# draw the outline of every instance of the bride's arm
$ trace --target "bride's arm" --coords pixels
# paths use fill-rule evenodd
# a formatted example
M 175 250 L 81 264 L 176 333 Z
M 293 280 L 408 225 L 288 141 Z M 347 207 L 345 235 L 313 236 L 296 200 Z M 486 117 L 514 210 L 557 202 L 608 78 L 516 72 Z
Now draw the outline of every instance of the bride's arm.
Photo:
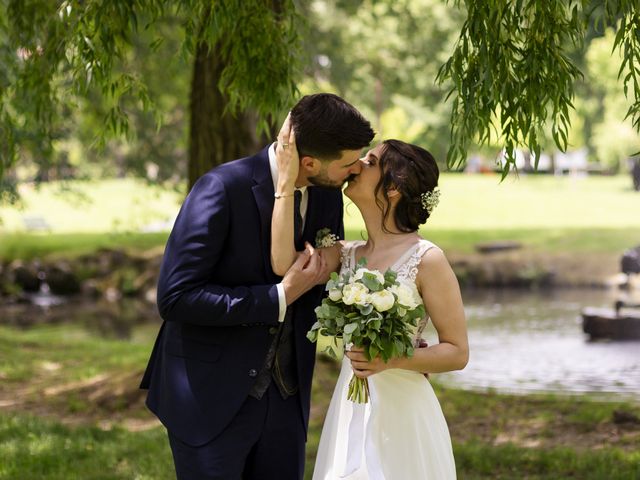
M 468 362 L 469 352 L 465 315 L 458 282 L 445 256 L 439 249 L 433 248 L 424 255 L 419 266 L 416 282 L 425 306 L 438 333 L 439 343 L 425 348 L 416 348 L 412 357 L 391 358 L 386 365 L 379 357 L 367 362 L 362 351 L 354 349 L 346 354 L 351 358 L 355 374 L 360 377 L 365 377 L 389 368 L 398 368 L 426 373 L 437 373 L 463 369 Z
M 278 275 L 283 276 L 298 256 L 294 244 L 294 227 L 293 223 L 294 213 L 294 191 L 299 168 L 299 159 L 295 143 L 295 138 L 289 117 L 287 117 L 278 135 L 278 141 L 276 147 L 276 154 L 278 169 L 278 179 L 275 192 L 276 196 L 272 215 L 271 230 L 271 262 L 273 271 Z M 288 144 L 285 149 L 284 144 Z

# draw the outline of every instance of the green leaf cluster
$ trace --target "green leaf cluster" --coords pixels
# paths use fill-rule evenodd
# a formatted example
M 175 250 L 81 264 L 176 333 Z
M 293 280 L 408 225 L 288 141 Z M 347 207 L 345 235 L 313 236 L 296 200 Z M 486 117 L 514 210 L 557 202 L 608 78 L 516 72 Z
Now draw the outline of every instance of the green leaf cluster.
M 624 53 L 619 75 L 624 76 L 625 94 L 633 87 L 634 101 L 627 113 L 638 131 L 640 127 L 640 16 L 635 1 L 625 0 L 615 2 L 578 0 L 518 0 L 506 2 L 502 0 L 463 1 L 455 0 L 454 5 L 466 8 L 467 16 L 454 51 L 438 73 L 438 81 L 453 83 L 448 95 L 452 98 L 450 145 L 447 157 L 449 167 L 464 163 L 469 145 L 476 141 L 486 145 L 496 140 L 504 145 L 507 162 L 502 170 L 505 177 L 515 165 L 517 147 L 526 146 L 539 159 L 544 125 L 550 122 L 553 141 L 562 152 L 567 149 L 575 82 L 583 75 L 569 54 L 572 49 L 581 49 L 591 22 L 606 26 L 615 26 L 619 23 L 614 47 Z
M 133 97 L 145 111 L 156 112 L 158 98 L 151 95 L 149 89 L 150 80 L 127 66 L 133 48 L 151 27 L 169 18 L 180 20 L 174 27 L 181 31 L 181 58 L 192 58 L 195 49 L 203 45 L 222 56 L 225 66 L 217 83 L 211 82 L 211 88 L 218 88 L 226 97 L 229 110 L 233 112 L 250 108 L 257 112 L 261 129 L 266 130 L 269 117 L 284 111 L 297 91 L 294 83 L 298 66 L 298 16 L 293 1 L 231 0 L 222 2 L 149 0 L 122 1 L 118 0 L 0 0 L 0 178 L 17 157 L 30 154 L 37 159 L 51 159 L 52 146 L 60 134 L 56 129 L 60 118 L 96 93 L 103 107 L 102 130 L 116 136 L 130 136 L 132 127 L 126 100 Z M 164 37 L 145 38 L 152 53 L 163 44 Z M 173 61 L 165 58 L 156 61 Z

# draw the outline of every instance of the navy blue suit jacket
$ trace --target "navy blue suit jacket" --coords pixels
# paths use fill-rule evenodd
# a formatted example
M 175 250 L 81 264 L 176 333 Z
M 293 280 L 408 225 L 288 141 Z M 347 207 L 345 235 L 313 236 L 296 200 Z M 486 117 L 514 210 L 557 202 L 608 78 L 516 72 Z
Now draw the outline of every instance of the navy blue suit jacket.
M 148 389 L 147 404 L 172 434 L 192 446 L 206 444 L 227 426 L 247 397 L 255 379 L 255 372 L 262 368 L 272 337 L 273 327 L 278 325 L 279 303 L 276 284 L 282 279 L 272 272 L 270 261 L 270 233 L 274 194 L 273 182 L 269 167 L 268 152 L 267 147 L 255 156 L 233 161 L 214 168 L 198 180 L 184 202 L 167 243 L 158 284 L 158 306 L 163 322 L 140 387 Z M 312 373 L 315 359 L 315 345 L 306 339 L 306 334 L 315 320 L 314 309 L 321 300 L 324 288 L 318 285 L 292 304 L 301 415 L 306 426 L 308 422 Z M 329 228 L 343 239 L 343 204 L 340 190 L 311 187 L 309 191 L 308 204 L 303 239 L 313 244 L 318 229 Z

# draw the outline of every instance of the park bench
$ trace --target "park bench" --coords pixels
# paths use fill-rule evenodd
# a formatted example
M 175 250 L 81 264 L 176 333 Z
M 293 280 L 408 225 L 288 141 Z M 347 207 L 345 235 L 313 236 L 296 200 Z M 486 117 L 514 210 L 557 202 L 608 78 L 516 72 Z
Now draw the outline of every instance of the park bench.
M 41 216 L 25 216 L 22 218 L 25 228 L 29 231 L 50 231 L 51 227 L 46 220 Z

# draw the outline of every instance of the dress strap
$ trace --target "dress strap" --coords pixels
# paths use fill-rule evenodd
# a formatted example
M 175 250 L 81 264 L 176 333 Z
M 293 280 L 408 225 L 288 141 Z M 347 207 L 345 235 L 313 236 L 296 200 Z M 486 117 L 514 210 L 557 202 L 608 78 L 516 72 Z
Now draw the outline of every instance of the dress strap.
M 429 250 L 433 248 L 440 248 L 428 240 L 421 239 L 414 247 L 408 251 L 406 256 L 403 257 L 398 263 L 396 271 L 398 272 L 398 276 L 415 282 L 418 271 L 418 267 L 424 254 Z
M 356 248 L 364 242 L 358 241 L 352 241 L 348 242 L 345 242 L 341 250 L 341 257 L 342 269 L 345 271 L 350 271 L 354 269 L 356 265 L 355 260 L 355 252 Z

